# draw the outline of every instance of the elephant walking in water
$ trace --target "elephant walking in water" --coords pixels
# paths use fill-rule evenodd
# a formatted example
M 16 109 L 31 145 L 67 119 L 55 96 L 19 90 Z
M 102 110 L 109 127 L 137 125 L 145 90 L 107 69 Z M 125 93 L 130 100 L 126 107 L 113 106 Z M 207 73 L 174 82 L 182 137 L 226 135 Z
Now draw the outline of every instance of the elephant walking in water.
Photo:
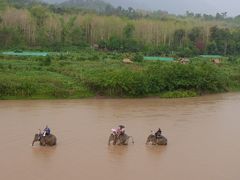
M 128 134 L 122 134 L 118 136 L 115 134 L 111 133 L 111 134 L 108 141 L 108 145 L 110 145 L 112 141 L 114 143 L 111 144 L 115 145 L 128 145 L 128 142 L 130 138 L 132 139 L 132 143 L 134 143 L 133 137 L 131 136 L 126 135 Z
M 153 145 L 167 145 L 167 139 L 163 136 L 162 135 L 158 138 L 156 138 L 156 136 L 152 134 L 148 136 L 146 143 L 147 144 L 151 143 Z
M 52 134 L 44 136 L 41 134 L 35 134 L 34 139 L 32 143 L 32 147 L 33 146 L 35 142 L 39 141 L 41 146 L 52 146 L 56 145 L 57 140 L 56 136 Z

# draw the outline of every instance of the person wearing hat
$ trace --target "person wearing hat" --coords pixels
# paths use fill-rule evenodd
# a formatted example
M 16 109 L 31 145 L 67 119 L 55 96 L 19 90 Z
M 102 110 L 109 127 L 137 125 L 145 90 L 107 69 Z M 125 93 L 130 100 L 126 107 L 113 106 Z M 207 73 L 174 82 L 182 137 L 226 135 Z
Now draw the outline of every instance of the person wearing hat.
M 161 134 L 162 132 L 160 128 L 159 128 L 155 134 L 155 136 L 158 140 L 162 135 Z

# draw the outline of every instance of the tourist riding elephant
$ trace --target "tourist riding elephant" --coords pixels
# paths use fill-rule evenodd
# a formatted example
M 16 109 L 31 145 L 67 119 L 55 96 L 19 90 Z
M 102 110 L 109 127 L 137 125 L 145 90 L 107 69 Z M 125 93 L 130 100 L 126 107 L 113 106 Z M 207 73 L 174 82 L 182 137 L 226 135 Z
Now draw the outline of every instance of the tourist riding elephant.
M 110 145 L 112 141 L 114 143 L 111 144 L 115 145 L 128 145 L 128 142 L 130 138 L 132 139 L 132 143 L 134 143 L 133 137 L 131 136 L 126 135 L 128 134 L 122 134 L 118 136 L 114 134 L 111 133 L 110 137 L 109 138 L 108 145 Z
M 56 145 L 57 137 L 52 134 L 44 136 L 41 134 L 35 134 L 34 139 L 32 143 L 32 147 L 36 141 L 39 141 L 41 146 L 52 146 Z
M 156 138 L 156 136 L 152 134 L 148 136 L 146 143 L 147 144 L 151 143 L 153 145 L 167 145 L 167 139 L 163 136 L 162 135 L 158 138 Z

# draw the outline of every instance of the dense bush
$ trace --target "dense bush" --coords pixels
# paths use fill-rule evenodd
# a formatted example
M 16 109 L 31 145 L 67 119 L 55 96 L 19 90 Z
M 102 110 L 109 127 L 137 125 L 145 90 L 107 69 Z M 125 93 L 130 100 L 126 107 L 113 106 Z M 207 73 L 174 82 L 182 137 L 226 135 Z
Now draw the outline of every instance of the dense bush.
M 136 53 L 135 55 L 134 53 L 133 60 L 135 62 L 142 62 L 144 60 L 144 56 L 142 54 L 138 53 Z
M 162 97 L 179 97 L 194 96 L 198 94 L 223 92 L 240 88 L 240 73 L 239 69 L 240 64 L 237 58 L 230 58 L 233 60 L 224 60 L 220 65 L 216 65 L 207 60 L 199 59 L 192 59 L 189 64 L 182 64 L 175 62 L 142 62 L 142 55 L 133 53 L 122 54 L 114 53 L 108 53 L 89 51 L 90 52 L 70 53 L 66 53 L 49 57 L 35 58 L 17 57 L 16 61 L 14 58 L 0 61 L 0 98 L 15 97 L 26 97 L 30 98 L 39 97 L 65 98 L 72 97 L 84 97 L 98 94 L 100 95 L 120 97 L 142 97 L 152 95 L 156 95 Z M 125 64 L 121 62 L 124 57 L 130 57 L 134 60 L 134 64 Z
M 32 96 L 35 92 L 36 94 L 37 88 L 36 84 L 26 79 L 16 79 L 6 78 L 2 79 L 1 77 L 0 82 L 0 97 L 7 96 L 21 96 L 23 97 Z
M 117 96 L 145 96 L 149 94 L 156 94 L 168 91 L 179 91 L 177 90 L 186 91 L 191 90 L 195 92 L 201 93 L 212 92 L 219 92 L 226 91 L 229 82 L 228 77 L 225 73 L 221 72 L 218 67 L 210 63 L 203 62 L 192 64 L 184 65 L 176 63 L 154 63 L 150 65 L 146 68 L 142 70 L 130 70 L 126 68 L 121 68 L 117 70 L 113 71 L 95 71 L 94 74 L 89 74 L 83 78 L 83 82 L 92 90 L 101 94 Z

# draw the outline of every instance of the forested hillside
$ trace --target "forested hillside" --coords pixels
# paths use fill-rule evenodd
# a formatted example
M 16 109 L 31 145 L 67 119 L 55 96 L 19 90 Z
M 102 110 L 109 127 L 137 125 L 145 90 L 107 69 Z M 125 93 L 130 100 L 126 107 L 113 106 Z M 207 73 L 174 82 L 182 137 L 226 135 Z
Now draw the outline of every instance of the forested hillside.
M 5 0 L 0 0 L 1 7 L 0 10 L 0 49 L 42 49 L 51 51 L 70 50 L 76 50 L 90 46 L 98 47 L 98 48 L 112 51 L 129 52 L 143 52 L 150 55 L 167 55 L 190 56 L 198 54 L 209 54 L 236 55 L 240 53 L 240 41 L 239 16 L 232 18 L 228 18 L 226 13 L 219 13 L 215 16 L 204 14 L 195 14 L 191 12 L 187 12 L 185 16 L 181 16 L 171 15 L 163 11 L 158 11 L 152 12 L 140 10 L 136 10 L 132 8 L 124 9 L 121 7 L 115 8 L 101 1 L 90 0 L 86 1 L 80 0 L 71 1 L 58 5 L 51 5 L 40 3 L 36 0 L 20 0 L 22 1 L 11 0 L 9 5 Z M 76 3 L 82 8 L 76 8 Z M 71 3 L 74 7 L 70 7 Z M 97 8 L 101 9 L 98 12 Z

